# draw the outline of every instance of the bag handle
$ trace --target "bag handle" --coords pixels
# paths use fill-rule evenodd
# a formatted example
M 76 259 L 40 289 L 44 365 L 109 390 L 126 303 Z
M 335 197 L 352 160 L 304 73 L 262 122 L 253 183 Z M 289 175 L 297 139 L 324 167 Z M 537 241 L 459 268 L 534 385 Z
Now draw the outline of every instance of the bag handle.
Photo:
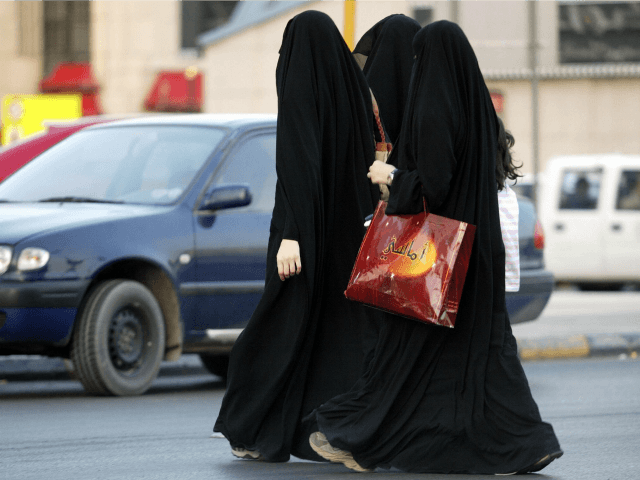
M 375 160 L 386 163 L 388 159 L 392 147 L 391 143 L 386 143 L 386 138 L 379 113 L 379 108 L 372 90 L 370 89 L 373 111 L 378 129 L 381 137 L 381 142 L 376 142 L 375 136 L 374 134 L 375 152 Z M 382 200 L 386 201 L 389 199 L 390 193 L 388 186 L 380 184 L 379 188 Z
M 374 93 L 370 88 L 373 111 L 381 138 L 382 142 L 376 142 L 376 152 L 390 152 L 392 149 L 392 144 L 386 142 L 386 137 L 382 125 L 379 113 L 379 109 Z M 423 205 L 425 216 L 428 216 L 429 212 L 426 206 L 426 201 L 423 195 Z M 385 163 L 388 158 L 387 154 L 384 159 Z M 383 186 L 381 184 L 381 192 Z M 385 189 L 388 189 L 385 184 Z
M 376 142 L 376 151 L 386 152 L 390 152 L 392 149 L 392 144 L 386 142 L 386 138 L 380 117 L 379 112 L 379 108 L 375 97 L 372 90 L 370 88 L 373 111 L 375 118 L 378 130 L 381 138 L 381 142 Z

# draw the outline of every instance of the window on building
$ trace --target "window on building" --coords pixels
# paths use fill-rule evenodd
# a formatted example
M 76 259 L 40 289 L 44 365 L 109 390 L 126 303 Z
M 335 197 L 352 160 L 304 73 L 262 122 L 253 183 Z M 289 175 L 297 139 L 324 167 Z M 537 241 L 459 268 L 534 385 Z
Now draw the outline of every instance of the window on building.
M 90 1 L 48 1 L 43 2 L 44 10 L 44 59 L 43 70 L 44 76 L 48 75 L 59 62 L 90 62 Z
M 413 10 L 413 18 L 419 23 L 422 28 L 433 21 L 433 12 L 432 8 L 424 7 L 415 7 Z
M 560 63 L 640 62 L 640 2 L 567 2 L 559 6 L 559 34 Z
M 212 29 L 223 25 L 228 22 L 238 2 L 236 1 L 181 1 L 182 13 L 182 49 L 197 48 L 196 40 L 199 35 Z

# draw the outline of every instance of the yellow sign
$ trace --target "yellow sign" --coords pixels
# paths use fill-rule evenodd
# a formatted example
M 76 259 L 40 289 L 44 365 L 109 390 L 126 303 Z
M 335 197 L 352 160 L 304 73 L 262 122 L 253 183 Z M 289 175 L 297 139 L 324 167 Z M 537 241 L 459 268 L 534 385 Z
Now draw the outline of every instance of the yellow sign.
M 3 97 L 1 118 L 2 126 L 2 144 L 7 145 L 13 142 L 45 129 L 44 122 L 50 120 L 67 120 L 80 118 L 82 114 L 82 94 L 38 94 L 36 95 L 7 95 Z

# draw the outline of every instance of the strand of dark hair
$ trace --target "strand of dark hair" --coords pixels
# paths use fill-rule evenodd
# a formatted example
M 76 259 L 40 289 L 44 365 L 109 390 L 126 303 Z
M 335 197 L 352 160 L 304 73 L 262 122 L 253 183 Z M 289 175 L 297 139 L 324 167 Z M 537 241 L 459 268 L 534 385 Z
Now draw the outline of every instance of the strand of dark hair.
M 510 131 L 506 130 L 501 119 L 498 117 L 499 128 L 498 137 L 498 146 L 496 162 L 496 179 L 499 192 L 504 189 L 507 179 L 514 180 L 514 184 L 517 183 L 517 179 L 522 176 L 518 171 L 522 166 L 522 164 L 516 165 L 512 156 L 511 150 L 515 143 L 515 139 Z

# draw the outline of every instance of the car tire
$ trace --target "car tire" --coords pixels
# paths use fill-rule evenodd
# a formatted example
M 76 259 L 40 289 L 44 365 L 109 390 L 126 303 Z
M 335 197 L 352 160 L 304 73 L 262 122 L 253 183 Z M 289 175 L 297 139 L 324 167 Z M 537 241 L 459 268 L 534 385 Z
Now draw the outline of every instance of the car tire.
M 205 367 L 209 372 L 226 380 L 228 372 L 229 362 L 229 355 L 220 355 L 200 354 L 201 361 Z
M 162 312 L 156 299 L 150 291 L 139 282 L 119 279 L 106 281 L 97 285 L 89 294 L 75 329 L 71 349 L 71 357 L 77 376 L 87 392 L 95 394 L 125 396 L 142 394 L 148 389 L 158 373 L 164 353 L 165 341 L 165 327 Z

